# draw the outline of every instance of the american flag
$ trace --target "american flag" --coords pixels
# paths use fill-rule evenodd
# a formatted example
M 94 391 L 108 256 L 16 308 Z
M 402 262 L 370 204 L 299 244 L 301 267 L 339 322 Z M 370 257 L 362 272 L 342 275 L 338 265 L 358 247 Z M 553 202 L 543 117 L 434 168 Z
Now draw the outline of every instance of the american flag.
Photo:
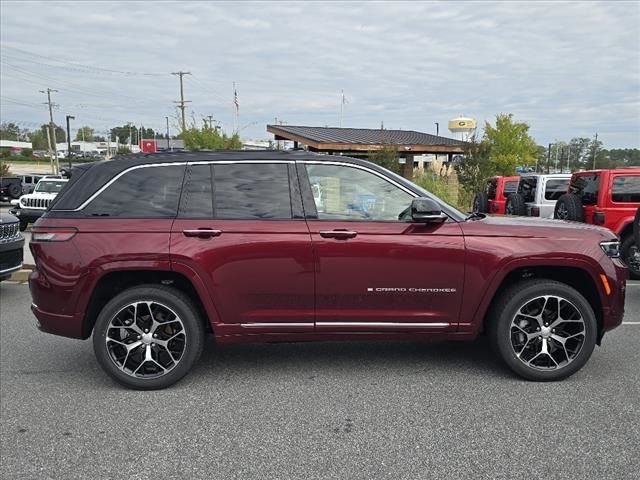
M 234 104 L 237 114 L 239 111 L 239 104 L 237 92 L 235 85 L 235 82 L 234 84 Z

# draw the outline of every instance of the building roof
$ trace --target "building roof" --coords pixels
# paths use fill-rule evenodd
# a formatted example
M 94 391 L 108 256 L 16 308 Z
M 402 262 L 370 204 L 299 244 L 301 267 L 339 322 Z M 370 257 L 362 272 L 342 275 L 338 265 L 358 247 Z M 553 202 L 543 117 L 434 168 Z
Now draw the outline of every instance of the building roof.
M 291 140 L 307 145 L 315 150 L 324 151 L 342 151 L 379 150 L 388 145 L 415 152 L 461 152 L 465 144 L 458 140 L 411 130 L 396 130 L 374 129 L 299 126 L 283 125 L 267 125 L 267 131 L 274 134 L 277 140 Z

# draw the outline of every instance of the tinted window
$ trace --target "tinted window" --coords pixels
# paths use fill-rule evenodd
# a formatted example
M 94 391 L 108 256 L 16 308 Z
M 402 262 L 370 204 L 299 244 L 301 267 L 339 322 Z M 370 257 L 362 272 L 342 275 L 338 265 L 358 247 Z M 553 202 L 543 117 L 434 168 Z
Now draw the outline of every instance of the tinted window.
M 613 181 L 612 194 L 612 200 L 615 202 L 640 202 L 640 176 L 616 176 Z
M 513 181 L 508 181 L 504 183 L 504 190 L 503 195 L 506 199 L 511 193 L 515 193 L 517 190 L 519 181 L 515 180 Z
M 292 219 L 292 212 L 289 183 L 288 164 L 253 164 L 244 162 L 238 164 L 214 165 L 213 169 L 215 182 L 214 196 L 215 218 L 224 219 Z
M 352 220 L 367 220 L 398 221 L 400 215 L 410 206 L 413 196 L 382 178 L 369 172 L 346 166 L 322 165 L 307 165 L 306 167 L 319 219 Z
M 487 181 L 487 185 L 486 190 L 488 198 L 492 200 L 495 199 L 496 195 L 497 185 L 497 179 L 491 179 Z
M 583 205 L 593 205 L 597 203 L 600 177 L 598 174 L 593 174 L 589 175 L 580 175 L 572 177 L 569 187 L 570 193 L 577 195 L 581 198 Z
M 567 187 L 569 183 L 569 179 L 550 179 L 546 181 L 545 194 L 545 200 L 558 200 L 559 197 L 565 193 L 567 193 Z
M 65 181 L 58 181 L 42 180 L 36 185 L 35 191 L 41 193 L 56 193 L 60 192 L 67 182 Z
M 538 177 L 522 177 L 518 185 L 517 193 L 523 195 L 525 202 L 535 202 L 535 197 L 537 182 Z
M 164 218 L 176 216 L 181 187 L 183 179 L 184 166 L 159 166 L 155 167 L 140 168 L 127 172 L 100 194 L 84 209 L 88 215 L 134 218 Z
M 195 165 L 188 168 L 185 178 L 180 204 L 179 216 L 183 218 L 213 218 L 212 170 L 211 165 Z

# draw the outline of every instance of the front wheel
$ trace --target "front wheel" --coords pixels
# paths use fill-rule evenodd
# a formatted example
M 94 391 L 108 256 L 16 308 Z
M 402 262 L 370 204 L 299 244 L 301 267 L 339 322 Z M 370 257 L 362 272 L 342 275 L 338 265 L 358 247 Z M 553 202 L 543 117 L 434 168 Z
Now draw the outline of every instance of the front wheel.
M 597 323 L 593 310 L 588 302 L 578 291 L 563 283 L 545 279 L 534 279 L 520 282 L 503 292 L 492 308 L 488 332 L 492 345 L 509 368 L 519 375 L 527 379 L 537 381 L 551 381 L 563 379 L 573 374 L 583 367 L 592 354 L 597 339 Z
M 637 246 L 632 235 L 628 235 L 623 238 L 620 248 L 620 252 L 621 258 L 629 270 L 630 279 L 640 279 L 640 247 Z
M 123 291 L 106 304 L 97 318 L 93 334 L 93 344 L 96 357 L 101 367 L 114 379 L 127 387 L 143 390 L 161 389 L 170 386 L 186 375 L 199 357 L 203 348 L 204 334 L 203 323 L 191 300 L 179 290 L 161 285 L 144 285 Z

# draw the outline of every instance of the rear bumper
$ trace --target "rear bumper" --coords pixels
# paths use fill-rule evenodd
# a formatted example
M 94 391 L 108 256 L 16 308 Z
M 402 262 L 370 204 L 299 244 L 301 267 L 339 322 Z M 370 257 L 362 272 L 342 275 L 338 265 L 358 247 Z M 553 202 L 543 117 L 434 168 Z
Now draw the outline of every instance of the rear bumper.
M 82 332 L 81 323 L 76 321 L 73 315 L 61 315 L 43 311 L 37 305 L 32 303 L 31 305 L 31 309 L 36 318 L 36 325 L 38 329 L 44 332 L 71 338 L 85 338 Z
M 22 236 L 19 241 L 12 242 L 0 243 L 0 278 L 4 279 L 10 276 L 14 272 L 18 270 L 22 267 L 23 259 L 23 253 L 24 239 Z

